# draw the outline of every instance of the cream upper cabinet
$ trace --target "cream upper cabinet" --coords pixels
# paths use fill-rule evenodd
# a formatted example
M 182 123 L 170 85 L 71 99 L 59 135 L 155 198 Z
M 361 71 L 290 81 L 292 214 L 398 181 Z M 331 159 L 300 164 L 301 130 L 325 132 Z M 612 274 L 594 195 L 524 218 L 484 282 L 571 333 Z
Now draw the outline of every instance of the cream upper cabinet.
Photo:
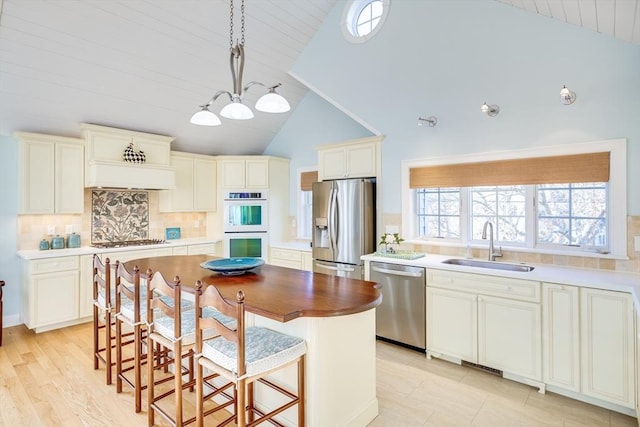
M 29 133 L 19 132 L 15 134 L 19 144 L 19 181 L 20 213 L 29 214 L 71 214 L 82 213 L 84 209 L 84 142 L 79 139 Z
M 381 137 L 371 137 L 358 139 L 336 144 L 325 145 L 317 147 L 318 155 L 318 179 L 322 180 L 352 178 L 376 177 L 380 175 L 380 145 Z
M 163 190 L 159 192 L 159 212 L 212 212 L 216 210 L 216 162 L 215 157 L 190 154 L 189 153 L 171 152 L 171 164 L 175 169 L 175 189 L 169 190 Z
M 543 313 L 542 321 L 543 353 L 543 378 L 545 383 L 576 392 L 580 392 L 580 344 L 579 287 L 548 283 L 543 283 L 542 299 Z
M 630 408 L 635 408 L 635 398 L 634 387 L 635 369 L 634 350 L 635 344 L 634 333 L 635 315 L 632 296 L 627 293 L 595 289 L 580 288 L 581 318 L 581 335 L 582 393 L 589 396 Z
M 254 157 L 250 156 L 234 157 L 223 157 L 219 157 L 220 183 L 222 188 L 239 189 L 269 189 L 269 157 Z

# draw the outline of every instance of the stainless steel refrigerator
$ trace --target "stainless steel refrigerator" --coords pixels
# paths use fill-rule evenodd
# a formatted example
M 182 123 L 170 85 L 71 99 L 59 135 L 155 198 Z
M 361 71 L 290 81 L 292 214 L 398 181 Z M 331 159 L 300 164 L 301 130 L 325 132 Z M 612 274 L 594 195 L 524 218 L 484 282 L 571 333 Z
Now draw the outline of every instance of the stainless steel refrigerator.
M 313 233 L 312 238 L 312 254 L 314 261 L 313 271 L 323 273 L 359 279 L 363 279 L 363 261 L 359 258 L 363 255 L 374 252 L 376 247 L 375 228 L 375 182 L 370 179 L 347 179 L 319 182 L 313 183 L 312 192 Z

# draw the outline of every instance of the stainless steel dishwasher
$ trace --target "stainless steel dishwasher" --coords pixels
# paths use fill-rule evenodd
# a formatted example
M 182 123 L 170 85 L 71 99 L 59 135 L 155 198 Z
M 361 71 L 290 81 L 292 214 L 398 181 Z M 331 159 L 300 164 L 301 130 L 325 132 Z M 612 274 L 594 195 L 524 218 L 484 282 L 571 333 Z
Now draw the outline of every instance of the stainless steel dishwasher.
M 425 307 L 426 290 L 425 269 L 421 267 L 406 266 L 391 263 L 371 262 L 370 267 L 370 280 L 381 284 L 382 301 L 376 310 L 376 333 L 377 337 L 386 341 L 390 341 L 423 351 L 426 349 L 426 318 Z

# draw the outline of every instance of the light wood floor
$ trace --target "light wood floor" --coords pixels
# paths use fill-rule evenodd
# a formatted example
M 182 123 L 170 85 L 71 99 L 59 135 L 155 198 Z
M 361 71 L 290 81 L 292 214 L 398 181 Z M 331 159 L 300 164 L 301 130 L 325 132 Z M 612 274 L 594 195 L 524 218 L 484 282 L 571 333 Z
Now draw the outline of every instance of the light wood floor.
M 551 393 L 540 395 L 536 389 L 469 368 L 437 360 L 426 360 L 424 355 L 379 341 L 377 348 L 377 390 L 381 414 L 371 423 L 371 427 L 406 426 L 638 426 L 636 419 Z M 115 393 L 115 385 L 106 386 L 104 382 L 104 370 L 93 371 L 91 325 L 84 324 L 37 335 L 20 326 L 4 329 L 4 344 L 0 349 L 0 426 L 147 426 L 146 408 L 141 414 L 134 414 L 132 393 L 127 389 L 121 394 Z M 185 399 L 194 399 L 187 391 Z M 168 425 L 159 420 L 159 425 Z M 187 404 L 187 410 L 193 409 Z

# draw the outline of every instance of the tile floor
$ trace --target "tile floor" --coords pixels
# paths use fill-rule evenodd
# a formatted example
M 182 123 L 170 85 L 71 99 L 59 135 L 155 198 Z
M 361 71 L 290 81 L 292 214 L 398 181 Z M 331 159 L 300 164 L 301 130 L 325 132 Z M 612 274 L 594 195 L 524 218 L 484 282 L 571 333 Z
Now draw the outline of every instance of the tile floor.
M 589 426 L 638 426 L 637 419 L 549 392 L 543 395 L 538 393 L 538 389 L 471 368 L 436 359 L 427 360 L 424 354 L 383 342 L 377 341 L 377 390 L 379 402 L 379 416 L 368 426 L 372 427 L 431 426 L 489 426 L 493 427 L 512 426 L 564 426 L 568 427 Z

